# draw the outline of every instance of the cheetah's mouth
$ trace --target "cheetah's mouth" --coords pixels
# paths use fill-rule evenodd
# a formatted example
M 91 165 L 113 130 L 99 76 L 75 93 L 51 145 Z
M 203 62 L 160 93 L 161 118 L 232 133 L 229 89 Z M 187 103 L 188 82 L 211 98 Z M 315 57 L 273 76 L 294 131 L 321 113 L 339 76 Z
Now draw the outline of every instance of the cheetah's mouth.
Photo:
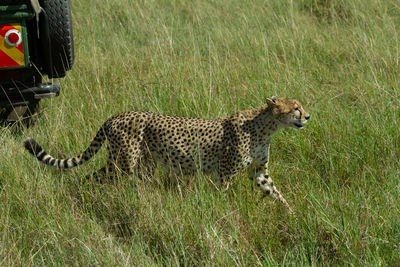
M 305 126 L 301 123 L 293 123 L 294 127 L 298 129 L 301 129 Z

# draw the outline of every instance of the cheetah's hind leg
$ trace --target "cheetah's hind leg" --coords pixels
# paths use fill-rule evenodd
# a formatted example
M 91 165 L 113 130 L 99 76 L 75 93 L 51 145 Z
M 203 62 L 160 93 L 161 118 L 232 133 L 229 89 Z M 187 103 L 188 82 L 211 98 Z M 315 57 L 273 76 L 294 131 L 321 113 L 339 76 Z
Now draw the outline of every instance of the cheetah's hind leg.
M 90 174 L 85 177 L 88 179 L 93 178 L 98 182 L 102 183 L 106 181 L 106 179 L 112 179 L 114 178 L 116 174 L 116 170 L 115 163 L 110 160 L 108 160 L 105 166 L 101 168 L 92 174 L 90 176 Z
M 136 170 L 138 178 L 139 179 L 144 181 L 148 181 L 152 180 L 153 177 L 157 166 L 153 159 L 151 159 L 151 155 L 147 153 L 145 155 L 139 159 Z
M 233 175 L 231 176 L 226 176 L 220 177 L 219 181 L 220 187 L 222 192 L 227 192 L 229 188 L 231 180 L 233 179 Z
M 119 174 L 128 174 L 132 173 L 132 169 L 135 165 L 137 160 L 132 158 L 128 152 L 124 150 L 119 149 L 119 147 L 115 147 L 111 149 L 112 146 L 108 146 L 109 156 L 106 165 L 95 172 L 91 175 L 88 176 L 88 178 L 93 177 L 96 181 L 103 182 L 107 179 L 108 180 L 113 180 Z

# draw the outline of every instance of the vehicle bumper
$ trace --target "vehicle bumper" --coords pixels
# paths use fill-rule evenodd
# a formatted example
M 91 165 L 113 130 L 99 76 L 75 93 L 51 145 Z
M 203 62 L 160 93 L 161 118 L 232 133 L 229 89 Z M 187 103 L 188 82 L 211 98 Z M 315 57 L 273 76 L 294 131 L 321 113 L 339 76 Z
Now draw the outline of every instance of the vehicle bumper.
M 36 103 L 41 99 L 54 97 L 59 95 L 60 89 L 60 85 L 56 82 L 51 83 L 41 83 L 36 86 L 22 89 L 14 88 L 5 89 L 0 86 L 0 108 L 7 108 L 20 106 L 24 106 Z

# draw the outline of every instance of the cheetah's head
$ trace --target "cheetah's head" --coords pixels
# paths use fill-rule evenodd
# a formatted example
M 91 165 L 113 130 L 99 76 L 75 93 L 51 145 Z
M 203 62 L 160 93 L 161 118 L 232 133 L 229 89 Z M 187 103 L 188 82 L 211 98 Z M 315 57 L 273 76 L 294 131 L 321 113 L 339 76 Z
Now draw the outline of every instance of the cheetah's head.
M 272 107 L 272 113 L 275 119 L 278 120 L 282 127 L 292 127 L 298 129 L 302 129 L 307 122 L 310 116 L 304 109 L 301 103 L 294 99 L 278 98 L 274 96 L 267 99 L 267 104 Z

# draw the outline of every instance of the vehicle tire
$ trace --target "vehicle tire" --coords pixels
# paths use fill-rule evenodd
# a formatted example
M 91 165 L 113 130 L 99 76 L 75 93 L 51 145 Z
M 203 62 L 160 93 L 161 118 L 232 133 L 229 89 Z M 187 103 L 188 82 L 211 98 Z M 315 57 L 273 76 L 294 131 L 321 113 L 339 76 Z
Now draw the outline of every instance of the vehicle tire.
M 8 108 L 0 112 L 0 121 L 2 125 L 9 125 L 16 124 L 17 126 L 28 127 L 33 126 L 37 121 L 38 116 L 40 107 L 38 101 L 37 103 L 31 104 L 27 106 L 20 106 L 13 108 Z
M 74 49 L 73 40 L 72 23 L 70 5 L 70 0 L 40 0 L 39 2 L 41 6 L 45 11 L 48 17 L 49 25 L 49 32 L 51 44 L 51 53 L 53 66 L 52 75 L 49 75 L 50 78 L 57 78 L 64 77 L 67 70 L 71 70 L 74 60 Z
M 28 108 L 23 116 L 22 120 L 21 122 L 24 127 L 29 127 L 34 125 L 38 120 L 39 113 L 40 109 L 39 102 L 36 103 L 28 105 Z

